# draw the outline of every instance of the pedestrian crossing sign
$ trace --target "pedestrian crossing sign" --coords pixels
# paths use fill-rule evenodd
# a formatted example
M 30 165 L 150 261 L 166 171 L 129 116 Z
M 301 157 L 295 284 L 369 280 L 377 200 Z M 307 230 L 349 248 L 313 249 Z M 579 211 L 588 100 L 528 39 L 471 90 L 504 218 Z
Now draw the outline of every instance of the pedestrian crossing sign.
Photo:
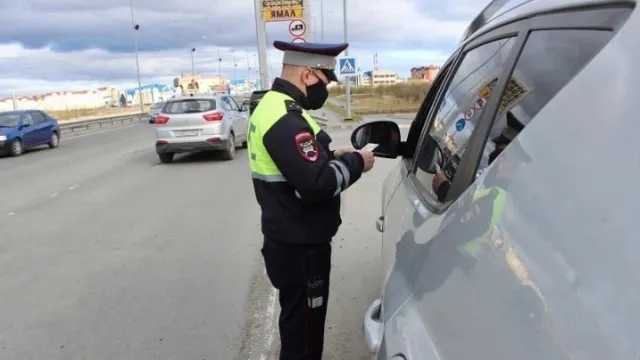
M 356 74 L 356 69 L 355 58 L 340 58 L 339 61 L 339 66 L 340 72 L 342 75 L 349 74 Z

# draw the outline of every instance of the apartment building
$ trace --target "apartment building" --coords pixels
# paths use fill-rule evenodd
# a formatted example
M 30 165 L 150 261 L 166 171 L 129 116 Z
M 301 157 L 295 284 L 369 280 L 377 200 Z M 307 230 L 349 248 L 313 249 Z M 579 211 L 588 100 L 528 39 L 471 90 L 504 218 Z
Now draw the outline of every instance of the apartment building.
M 364 72 L 362 78 L 361 85 L 372 85 L 374 86 L 379 85 L 388 85 L 395 84 L 402 81 L 398 77 L 396 73 L 391 71 L 377 70 L 372 71 Z
M 95 89 L 76 90 L 70 91 L 55 91 L 42 94 L 25 96 L 15 96 L 0 98 L 0 111 L 4 111 L 26 109 L 39 109 L 51 111 L 59 111 L 83 109 L 92 109 L 125 105 L 138 105 L 140 101 L 139 88 L 123 89 L 111 87 L 102 87 Z M 148 104 L 161 100 L 169 98 L 174 92 L 173 88 L 161 84 L 143 85 L 142 93 L 143 103 Z
M 188 73 L 181 73 L 180 77 L 174 79 L 174 87 L 182 93 L 200 93 L 222 91 L 228 91 L 229 86 L 229 82 L 219 75 L 203 75 L 198 73 L 194 74 Z
M 440 66 L 432 65 L 427 65 L 429 66 L 415 67 L 410 69 L 410 80 L 433 81 L 440 69 Z

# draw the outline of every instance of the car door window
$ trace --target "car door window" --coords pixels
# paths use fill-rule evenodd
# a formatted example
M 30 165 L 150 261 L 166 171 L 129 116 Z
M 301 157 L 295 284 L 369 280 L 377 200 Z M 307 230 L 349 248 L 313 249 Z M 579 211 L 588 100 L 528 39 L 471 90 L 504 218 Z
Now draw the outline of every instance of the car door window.
M 33 126 L 35 122 L 31 114 L 29 113 L 25 113 L 23 119 L 23 125 L 26 125 Z
M 502 96 L 498 113 L 493 127 L 479 163 L 478 176 L 488 166 L 490 161 L 509 145 L 524 127 L 528 125 L 537 114 L 611 39 L 613 32 L 604 30 L 565 29 L 563 30 L 540 30 L 531 32 L 518 59 L 508 86 Z M 547 61 L 540 61 L 540 57 L 544 57 Z
M 31 114 L 33 118 L 35 124 L 41 124 L 46 122 L 46 119 L 44 115 L 40 112 L 31 112 Z
M 230 104 L 231 109 L 236 111 L 240 108 L 239 107 L 235 101 L 232 97 L 227 97 L 227 98 L 229 102 L 229 106 Z
M 222 97 L 221 100 L 223 109 L 226 110 L 232 110 L 228 97 Z
M 403 151 L 405 160 L 412 160 L 414 156 L 420 137 L 424 127 L 427 123 L 426 119 L 429 111 L 432 105 L 437 99 L 437 94 L 446 84 L 447 75 L 452 66 L 451 64 L 459 54 L 455 53 L 442 68 L 431 85 L 423 102 L 414 120 L 411 124 L 405 145 L 405 150 Z
M 415 179 L 422 188 L 422 192 L 442 203 L 446 197 L 446 191 L 438 186 L 438 179 L 434 182 L 435 174 L 440 172 L 446 177 L 439 183 L 452 181 L 464 152 L 487 102 L 492 95 L 491 90 L 497 83 L 499 75 L 503 70 L 509 55 L 515 43 L 515 37 L 510 37 L 489 42 L 471 50 L 465 54 L 446 91 L 440 98 L 440 103 L 434 119 L 430 123 L 430 128 L 416 157 L 416 165 Z M 442 162 L 441 170 L 435 165 Z

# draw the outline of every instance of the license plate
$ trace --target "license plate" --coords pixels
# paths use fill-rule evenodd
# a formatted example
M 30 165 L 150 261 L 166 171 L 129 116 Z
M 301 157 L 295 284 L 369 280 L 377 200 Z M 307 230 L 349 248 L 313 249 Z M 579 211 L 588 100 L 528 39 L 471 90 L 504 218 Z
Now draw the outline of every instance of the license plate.
M 197 136 L 198 134 L 198 130 L 186 130 L 182 131 L 175 131 L 174 133 L 176 137 L 182 137 Z

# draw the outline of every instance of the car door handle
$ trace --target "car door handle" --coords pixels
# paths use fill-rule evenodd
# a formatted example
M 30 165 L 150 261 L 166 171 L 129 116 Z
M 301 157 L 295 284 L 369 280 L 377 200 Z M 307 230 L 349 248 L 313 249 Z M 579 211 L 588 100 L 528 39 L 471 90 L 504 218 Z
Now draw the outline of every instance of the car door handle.
M 380 233 L 384 232 L 384 216 L 380 216 L 376 221 L 376 228 Z

